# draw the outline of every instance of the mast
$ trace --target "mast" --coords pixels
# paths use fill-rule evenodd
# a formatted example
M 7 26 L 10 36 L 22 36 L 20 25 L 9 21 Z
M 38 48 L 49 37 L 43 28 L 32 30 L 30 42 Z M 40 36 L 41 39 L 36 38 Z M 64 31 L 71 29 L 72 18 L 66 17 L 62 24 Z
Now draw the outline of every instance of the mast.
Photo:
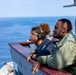
M 76 18 L 75 20 L 75 34 L 76 32 Z

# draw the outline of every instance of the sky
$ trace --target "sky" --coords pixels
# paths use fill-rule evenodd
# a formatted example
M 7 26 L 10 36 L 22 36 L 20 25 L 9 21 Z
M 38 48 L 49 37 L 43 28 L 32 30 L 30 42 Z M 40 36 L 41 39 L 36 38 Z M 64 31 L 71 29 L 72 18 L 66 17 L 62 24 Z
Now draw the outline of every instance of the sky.
M 63 8 L 64 5 L 68 5 L 73 4 L 73 1 L 75 0 L 0 0 L 0 17 L 41 17 L 50 16 L 48 17 L 53 16 L 76 16 L 76 7 L 73 7 Z

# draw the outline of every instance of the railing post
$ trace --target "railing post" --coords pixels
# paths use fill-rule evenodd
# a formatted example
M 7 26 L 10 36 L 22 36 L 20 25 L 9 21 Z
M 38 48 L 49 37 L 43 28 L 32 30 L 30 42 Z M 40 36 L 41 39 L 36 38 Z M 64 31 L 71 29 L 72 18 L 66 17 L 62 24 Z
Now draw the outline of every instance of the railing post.
M 75 34 L 76 32 L 76 18 L 75 20 Z

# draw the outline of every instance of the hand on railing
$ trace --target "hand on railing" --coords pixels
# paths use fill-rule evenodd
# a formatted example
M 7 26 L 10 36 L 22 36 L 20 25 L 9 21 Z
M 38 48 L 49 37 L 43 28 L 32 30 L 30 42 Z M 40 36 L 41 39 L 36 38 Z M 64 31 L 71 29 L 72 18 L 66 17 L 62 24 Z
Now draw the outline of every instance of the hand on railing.
M 32 74 L 35 74 L 35 71 L 38 72 L 38 68 L 39 69 L 41 64 L 40 63 L 39 61 L 36 61 L 32 68 Z

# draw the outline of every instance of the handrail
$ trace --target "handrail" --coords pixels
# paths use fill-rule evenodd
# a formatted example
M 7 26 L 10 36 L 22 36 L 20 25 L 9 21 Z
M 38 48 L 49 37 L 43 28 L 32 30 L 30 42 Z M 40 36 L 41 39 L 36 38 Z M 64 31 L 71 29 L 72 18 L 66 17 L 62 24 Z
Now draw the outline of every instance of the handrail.
M 30 50 L 29 50 L 25 47 L 21 46 L 23 45 L 32 44 L 31 42 L 21 42 L 19 43 L 9 43 L 9 45 L 12 49 L 16 51 L 22 56 L 23 56 L 26 60 L 30 52 Z M 45 64 L 45 66 L 41 66 L 40 69 L 42 71 L 46 74 L 49 75 L 71 75 L 71 74 L 64 70 L 56 70 L 48 68 Z M 30 63 L 32 63 L 32 64 L 36 62 L 33 60 L 31 60 Z

